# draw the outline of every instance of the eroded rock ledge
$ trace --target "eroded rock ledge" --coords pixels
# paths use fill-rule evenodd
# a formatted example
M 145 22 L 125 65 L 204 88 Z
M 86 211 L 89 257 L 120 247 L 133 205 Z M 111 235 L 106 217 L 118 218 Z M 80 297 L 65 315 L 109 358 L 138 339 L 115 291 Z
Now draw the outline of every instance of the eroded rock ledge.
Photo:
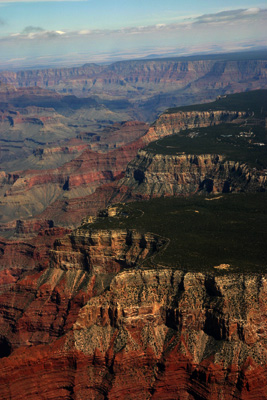
M 182 130 L 194 128 L 206 127 L 216 125 L 224 122 L 236 122 L 241 120 L 247 117 L 248 113 L 244 111 L 240 112 L 236 111 L 226 111 L 221 110 L 217 111 L 180 111 L 172 113 L 165 112 L 153 123 L 144 137 L 144 140 L 148 143 L 163 137 L 178 133 Z
M 248 275 L 229 274 L 220 276 L 210 274 L 178 271 L 165 268 L 158 270 L 126 270 L 119 273 L 112 279 L 107 290 L 91 298 L 80 311 L 70 331 L 50 345 L 19 349 L 1 360 L 0 385 L 1 398 L 6 399 L 37 399 L 138 399 L 173 399 L 182 400 L 205 399 L 210 400 L 233 399 L 265 399 L 267 386 L 267 335 L 266 330 L 267 276 L 262 274 Z
M 207 154 L 197 155 L 189 154 L 171 155 L 153 154 L 141 149 L 135 159 L 128 164 L 125 176 L 121 181 L 121 185 L 130 188 L 131 193 L 151 197 L 155 196 L 184 194 L 188 193 L 192 194 L 201 191 L 212 193 L 250 191 L 265 191 L 267 184 L 267 177 L 265 173 L 249 167 L 247 164 L 233 161 L 226 160 L 224 156 L 216 154 Z
M 51 253 L 51 268 L 60 268 L 64 270 L 81 270 L 96 274 L 106 273 L 117 273 L 123 268 L 127 268 L 140 265 L 146 258 L 153 256 L 165 243 L 167 240 L 152 233 L 141 234 L 135 230 L 118 229 L 114 230 L 93 230 L 77 229 L 74 234 L 67 235 L 63 239 L 59 239 L 55 244 L 55 248 Z

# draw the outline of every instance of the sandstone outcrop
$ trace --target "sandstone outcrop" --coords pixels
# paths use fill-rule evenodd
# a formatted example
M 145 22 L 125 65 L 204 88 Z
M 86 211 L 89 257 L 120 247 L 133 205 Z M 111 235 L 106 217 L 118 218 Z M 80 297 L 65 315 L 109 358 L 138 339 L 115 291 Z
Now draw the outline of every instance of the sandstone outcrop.
M 55 243 L 55 249 L 51 254 L 51 267 L 60 268 L 64 270 L 78 269 L 94 272 L 95 274 L 119 272 L 122 267 L 126 268 L 135 265 L 140 265 L 145 258 L 150 257 L 164 245 L 165 240 L 152 234 L 141 234 L 133 230 L 98 230 L 89 232 L 81 228 L 76 230 L 74 234 L 59 240 Z
M 193 270 L 154 264 L 154 255 L 168 247 L 169 239 L 147 232 L 130 229 L 90 229 L 90 220 L 74 231 L 53 226 L 55 222 L 76 225 L 85 215 L 116 201 L 194 193 L 200 190 L 209 193 L 266 190 L 266 176 L 242 163 L 227 160 L 220 154 L 178 154 L 174 156 L 153 154 L 140 149 L 151 141 L 187 128 L 208 126 L 222 122 L 238 121 L 247 116 L 246 112 L 223 111 L 164 113 L 140 139 L 108 153 L 94 152 L 88 148 L 75 159 L 49 171 L 33 170 L 1 173 L 1 207 L 10 207 L 2 221 L 10 221 L 3 229 L 13 229 L 18 237 L 15 241 L 2 238 L 0 242 L 0 398 L 7 400 L 61 400 L 151 399 L 170 400 L 266 400 L 267 384 L 267 276 L 263 265 L 258 265 L 248 273 L 234 274 L 229 263 L 213 265 L 212 272 L 197 272 Z M 122 76 L 125 72 L 123 63 L 100 67 L 92 65 L 70 70 L 53 70 L 3 74 L 7 81 L 30 86 L 32 82 L 47 86 L 56 85 L 63 90 L 75 86 L 78 93 L 86 87 L 100 93 L 104 84 L 112 91 L 119 85 L 137 93 L 134 84 L 147 86 L 157 84 L 158 63 L 134 62 L 129 64 L 128 76 Z M 266 84 L 266 63 L 256 61 L 237 71 L 236 63 L 211 63 L 192 62 L 171 64 L 165 61 L 161 67 L 164 76 L 158 83 L 162 87 L 183 87 L 184 82 L 198 92 L 209 78 L 209 89 L 222 90 L 231 75 L 235 76 L 230 90 L 235 90 L 249 71 L 258 76 L 257 85 Z M 124 135 L 118 138 L 119 144 L 127 139 L 127 131 L 139 129 L 135 121 L 124 125 Z M 93 140 L 98 151 L 102 151 L 98 134 Z M 31 220 L 15 222 L 24 212 Z M 83 132 L 77 139 L 82 141 L 89 132 Z M 41 213 L 42 218 L 32 219 L 32 214 Z M 218 81 L 218 70 L 225 80 Z M 20 89 L 5 88 L 14 93 Z M 104 135 L 109 136 L 108 128 Z
M 126 192 L 126 197 L 139 195 L 144 198 L 148 198 L 160 196 L 167 196 L 191 194 L 203 191 L 207 193 L 222 193 L 246 191 L 262 191 L 266 190 L 267 184 L 267 177 L 265 173 L 250 168 L 247 164 L 233 161 L 227 161 L 224 156 L 214 154 L 192 155 L 188 154 L 176 155 L 171 155 L 153 154 L 140 149 L 134 160 L 128 164 L 124 178 L 120 182 L 122 187 L 121 191 Z
M 16 268 L 22 272 L 25 270 L 30 270 L 36 268 L 40 268 L 42 269 L 49 265 L 50 261 L 50 251 L 56 239 L 65 235 L 70 232 L 70 229 L 58 227 L 53 227 L 52 221 L 43 221 L 37 220 L 33 222 L 25 222 L 19 221 L 13 226 L 8 227 L 10 231 L 15 231 L 15 233 L 12 240 L 2 237 L 0 239 L 0 271 L 12 268 Z
M 166 112 L 159 116 L 159 118 L 153 123 L 148 131 L 144 137 L 144 141 L 148 143 L 163 137 L 171 135 L 177 133 L 182 130 L 187 129 L 205 127 L 216 125 L 225 122 L 236 122 L 243 119 L 248 116 L 248 112 L 226 111 L 191 111 L 187 112 L 183 111 L 173 112 L 166 113 Z
M 0 395 L 6 399 L 40 399 L 44 396 L 48 399 L 126 399 L 187 399 L 228 400 L 265 399 L 267 375 L 266 327 L 263 316 L 266 312 L 266 276 L 261 274 L 216 276 L 200 273 L 186 273 L 163 268 L 159 270 L 129 270 L 118 273 L 110 282 L 103 279 L 99 295 L 92 291 L 93 284 L 83 287 L 87 292 L 80 311 L 74 309 L 71 300 L 67 318 L 63 310 L 67 288 L 59 292 L 59 284 L 52 292 L 46 282 L 45 300 L 50 290 L 51 300 L 44 301 L 44 284 L 38 291 L 34 307 L 42 305 L 43 318 L 53 314 L 55 318 L 53 323 L 54 337 L 50 338 L 51 344 L 12 349 L 11 355 L 2 358 L 0 373 Z M 34 309 L 31 305 L 25 317 L 20 318 L 21 335 L 30 324 L 29 318 Z M 80 282 L 76 276 L 85 272 L 71 269 L 67 272 L 56 268 L 59 275 L 72 274 L 72 282 L 75 274 L 76 289 Z M 30 343 L 45 342 L 48 336 L 42 333 L 35 342 L 33 333 Z M 57 330 L 58 323 L 63 317 L 68 323 L 64 329 Z M 39 313 L 39 330 L 47 330 L 40 322 L 42 318 Z M 18 385 L 18 372 L 24 384 Z M 57 340 L 57 334 L 67 332 Z M 89 293 L 91 298 L 86 302 Z
M 159 250 L 165 244 L 164 239 L 149 233 L 141 234 L 133 230 L 101 231 L 89 231 L 81 229 L 60 239 L 67 231 L 55 229 L 53 236 L 52 229 L 43 231 L 31 242 L 15 242 L 1 241 L 0 302 L 0 338 L 7 340 L 13 350 L 18 347 L 42 343 L 49 343 L 69 330 L 77 317 L 79 310 L 89 298 L 103 291 L 116 273 L 123 269 L 136 266 Z M 54 243 L 54 251 L 50 250 Z
M 267 376 L 266 322 L 267 278 L 266 273 L 234 274 L 230 269 L 225 272 L 214 267 L 214 272 L 203 273 L 155 265 L 149 269 L 144 262 L 150 258 L 154 262 L 154 256 L 168 245 L 168 239 L 148 232 L 142 233 L 132 229 L 92 229 L 89 220 L 84 220 L 82 226 L 65 236 L 63 230 L 51 227 L 40 232 L 38 236 L 30 241 L 1 241 L 0 302 L 0 397 L 4 399 L 73 399 L 164 399 L 191 400 L 195 399 L 230 400 L 265 399 Z M 213 155 L 206 159 L 201 156 L 197 164 L 210 169 L 214 162 Z M 27 232 L 31 225 L 18 223 L 17 229 Z M 115 208 L 107 215 L 116 215 Z M 190 156 L 183 161 L 190 162 Z

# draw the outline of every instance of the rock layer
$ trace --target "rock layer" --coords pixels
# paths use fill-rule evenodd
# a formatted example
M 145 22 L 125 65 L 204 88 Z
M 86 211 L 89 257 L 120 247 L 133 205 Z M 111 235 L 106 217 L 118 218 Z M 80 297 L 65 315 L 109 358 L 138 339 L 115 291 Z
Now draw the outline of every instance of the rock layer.
M 209 400 L 266 399 L 267 366 L 266 331 L 265 321 L 267 288 L 265 275 L 233 275 L 217 276 L 164 269 L 158 270 L 132 270 L 124 271 L 115 276 L 102 294 L 94 295 L 91 290 L 91 298 L 77 314 L 72 328 L 66 335 L 46 346 L 42 345 L 15 350 L 9 357 L 2 357 L 0 375 L 0 394 L 2 399 L 43 399 L 96 399 L 173 399 L 182 400 L 205 399 Z M 53 295 L 57 305 L 62 297 L 55 287 Z M 47 301 L 43 311 L 49 308 Z M 56 270 L 63 274 L 62 268 Z
M 154 195 L 168 195 L 184 193 L 192 193 L 209 185 L 209 178 L 218 175 L 216 185 L 212 183 L 215 192 L 217 187 L 218 191 L 226 190 L 230 191 L 230 187 L 236 190 L 243 190 L 244 182 L 250 180 L 250 176 L 255 175 L 254 184 L 259 187 L 266 185 L 264 178 L 253 172 L 245 165 L 233 162 L 224 165 L 222 156 L 214 155 L 170 157 L 165 157 L 150 155 L 140 150 L 137 156 L 129 164 L 126 170 L 125 177 L 116 180 L 112 183 L 98 188 L 96 192 L 87 196 L 74 198 L 64 201 L 58 201 L 52 204 L 41 214 L 42 218 L 58 220 L 63 219 L 70 222 L 79 221 L 87 214 L 95 214 L 99 209 L 107 206 L 110 202 L 127 201 L 133 199 L 148 198 Z M 131 146 L 136 151 L 149 143 L 162 137 L 171 135 L 185 129 L 195 127 L 204 127 L 226 122 L 236 122 L 247 116 L 247 112 L 219 111 L 202 112 L 194 111 L 192 112 L 179 112 L 171 114 L 162 114 L 159 118 L 138 141 L 133 142 Z M 133 158 L 137 153 L 131 152 Z M 244 173 L 246 177 L 238 177 Z
M 258 171 L 249 167 L 247 164 L 233 161 L 227 161 L 223 156 L 214 154 L 192 155 L 188 154 L 176 155 L 170 155 L 152 154 L 140 149 L 136 158 L 128 165 L 125 176 L 120 182 L 125 193 L 126 198 L 130 196 L 140 196 L 146 198 L 161 196 L 170 196 L 182 194 L 191 194 L 203 191 L 209 193 L 225 193 L 237 191 L 262 191 L 266 190 L 267 184 L 267 178 L 264 172 Z
M 231 122 L 241 120 L 247 117 L 248 113 L 244 111 L 245 112 L 229 111 L 191 111 L 187 112 L 181 111 L 171 113 L 163 113 L 155 122 L 150 128 L 144 137 L 144 140 L 148 143 L 163 137 L 171 135 L 177 133 L 182 130 L 187 129 L 205 127 L 216 125 L 224 122 Z
M 48 342 L 63 332 L 67 317 L 73 319 L 79 310 L 79 306 L 75 302 L 76 297 L 85 299 L 102 291 L 115 274 L 123 268 L 129 268 L 141 264 L 143 260 L 153 255 L 164 244 L 164 240 L 153 234 L 141 234 L 132 230 L 106 231 L 88 231 L 81 229 L 72 234 L 62 237 L 65 232 L 60 232 L 55 228 L 54 236 L 51 235 L 52 229 L 43 232 L 30 242 L 15 242 L 1 241 L 0 245 L 2 250 L 0 278 L 1 309 L 0 314 L 0 333 L 5 337 L 9 331 L 9 340 L 12 346 L 24 345 Z M 68 311 L 73 300 L 75 304 L 75 315 Z M 55 250 L 49 251 L 53 245 Z M 59 312 L 65 315 L 59 316 Z
M 1 222 L 6 223 L 15 219 L 30 218 L 44 211 L 46 207 L 57 200 L 62 199 L 62 207 L 64 208 L 66 202 L 73 198 L 86 196 L 94 192 L 96 188 L 106 183 L 112 182 L 120 177 L 125 170 L 128 163 L 136 154 L 141 143 L 138 140 L 107 153 L 98 153 L 87 149 L 78 157 L 59 168 L 44 171 L 36 170 L 21 171 L 11 174 L 2 173 L 0 177 L 0 191 L 2 194 L 0 202 L 0 210 L 2 210 L 2 215 Z M 52 219 L 56 219 L 56 215 L 59 213 L 58 208 L 54 210 L 54 214 Z M 79 219 L 74 222 L 79 223 L 84 215 L 79 215 Z
M 134 265 L 140 265 L 148 256 L 152 256 L 165 243 L 164 239 L 152 234 L 142 234 L 134 230 L 100 230 L 87 232 L 85 229 L 78 229 L 71 235 L 67 236 L 63 239 L 59 239 L 55 244 L 55 248 L 51 254 L 51 267 L 67 270 L 76 269 L 80 270 L 94 271 L 95 274 L 119 272 L 122 267 L 130 267 Z
M 93 64 L 86 64 L 82 67 L 57 69 L 39 69 L 14 72 L 1 72 L 1 81 L 6 84 L 14 84 L 19 87 L 39 86 L 45 88 L 51 88 L 60 91 L 82 94 L 89 93 L 99 93 L 104 90 L 111 91 L 115 94 L 121 94 L 128 91 L 128 96 L 132 92 L 136 92 L 136 88 L 153 90 L 158 93 L 166 90 L 189 89 L 197 90 L 218 89 L 223 87 L 230 86 L 238 92 L 244 80 L 252 87 L 260 87 L 260 84 L 266 84 L 266 61 L 261 59 L 255 60 L 222 60 L 214 60 L 211 55 L 210 60 L 183 61 L 171 60 L 164 60 L 126 61 L 104 66 Z

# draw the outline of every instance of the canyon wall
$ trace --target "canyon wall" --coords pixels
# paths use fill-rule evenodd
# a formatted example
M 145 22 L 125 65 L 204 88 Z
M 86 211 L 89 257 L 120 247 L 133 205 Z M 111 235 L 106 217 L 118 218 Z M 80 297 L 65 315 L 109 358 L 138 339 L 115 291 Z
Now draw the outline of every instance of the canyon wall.
M 61 199 L 61 207 L 64 208 L 66 204 L 70 199 L 84 197 L 90 195 L 100 186 L 106 183 L 112 182 L 120 178 L 128 163 L 136 154 L 140 144 L 137 139 L 136 141 L 107 153 L 94 152 L 88 149 L 84 150 L 80 156 L 58 168 L 44 171 L 42 170 L 29 170 L 8 174 L 4 172 L 0 173 L 0 196 L 1 224 L 9 223 L 15 219 L 31 218 L 41 213 L 51 204 Z M 81 214 L 77 216 L 77 221 L 73 221 L 75 224 L 80 223 L 82 217 L 86 215 Z M 54 210 L 54 217 L 60 212 L 58 208 Z M 89 210 L 85 211 L 88 215 Z
M 58 168 L 44 171 L 36 170 L 19 171 L 12 173 L 2 172 L 0 178 L 0 193 L 2 194 L 0 207 L 3 211 L 2 224 L 2 231 L 5 235 L 5 225 L 16 219 L 37 217 L 43 219 L 53 220 L 55 224 L 67 226 L 77 226 L 83 217 L 89 214 L 96 214 L 99 209 L 107 206 L 110 202 L 157 196 L 194 193 L 198 191 L 211 192 L 220 192 L 266 190 L 266 177 L 263 172 L 257 171 L 249 167 L 244 163 L 226 160 L 222 155 L 218 154 L 211 155 L 205 154 L 199 156 L 180 154 L 176 156 L 166 156 L 150 154 L 139 149 L 156 140 L 179 132 L 185 129 L 207 127 L 223 123 L 238 123 L 246 120 L 249 116 L 247 111 L 171 111 L 162 114 L 147 130 L 147 125 L 136 122 L 130 122 L 118 127 L 118 131 L 114 128 L 112 135 L 120 134 L 121 129 L 126 135 L 132 128 L 134 135 L 141 134 L 140 138 L 120 148 L 103 154 L 87 149 L 82 152 L 80 156 Z M 107 130 L 106 136 L 110 135 Z
M 133 229 L 90 229 L 89 222 L 74 231 L 55 227 L 53 222 L 77 226 L 81 218 L 111 202 L 200 192 L 210 193 L 266 190 L 266 175 L 241 163 L 218 154 L 186 155 L 156 155 L 140 149 L 152 141 L 187 128 L 204 127 L 223 122 L 236 122 L 247 117 L 247 112 L 225 111 L 163 113 L 141 138 L 128 145 L 105 154 L 86 149 L 76 159 L 48 171 L 32 170 L 1 173 L 1 206 L 4 214 L 2 229 L 8 229 L 8 225 L 25 238 L 14 240 L 0 239 L 0 398 L 6 400 L 34 399 L 59 400 L 153 399 L 170 400 L 267 400 L 267 337 L 266 331 L 267 277 L 259 265 L 248 274 L 219 270 L 214 266 L 207 272 L 197 272 L 193 270 L 153 264 L 153 256 L 169 244 L 169 240 L 149 232 L 138 232 Z M 207 84 L 207 90 L 234 90 L 266 85 L 266 61 L 232 62 L 182 62 L 132 62 L 128 64 L 118 63 L 108 66 L 87 65 L 82 68 L 12 73 L 2 73 L 2 78 L 17 85 L 56 86 L 58 90 L 100 94 L 104 86 L 114 94 L 119 86 L 138 96 L 143 87 L 158 90 L 182 89 L 185 85 L 196 94 Z M 14 222 L 22 216 L 30 217 L 41 212 L 42 220 Z M 150 259 L 151 269 L 143 262 Z M 33 238 L 28 237 L 40 230 L 39 234 Z
M 267 278 L 265 274 L 222 274 L 187 272 L 168 268 L 152 269 L 132 268 L 141 263 L 143 258 L 154 252 L 159 239 L 152 236 L 119 230 L 111 231 L 94 231 L 78 230 L 55 244 L 50 268 L 21 277 L 13 287 L 1 287 L 1 340 L 0 397 L 4 399 L 77 399 L 153 399 L 202 400 L 266 399 L 267 368 L 266 325 Z
M 74 95 L 88 100 L 92 107 L 96 102 L 102 105 L 94 109 L 90 116 L 91 119 L 103 120 L 103 116 L 107 119 L 111 119 L 112 114 L 118 120 L 134 119 L 151 122 L 157 118 L 166 108 L 214 100 L 217 96 L 227 93 L 235 93 L 250 90 L 266 88 L 267 63 L 265 54 L 259 55 L 258 59 L 250 60 L 251 55 L 244 54 L 236 58 L 234 54 L 230 55 L 222 55 L 221 59 L 207 58 L 200 60 L 179 60 L 175 59 L 161 60 L 144 60 L 119 62 L 108 65 L 102 65 L 88 64 L 75 68 L 42 69 L 12 72 L 13 71 L 4 71 L 0 73 L 0 79 L 4 84 L 13 85 L 19 88 L 24 87 L 34 87 L 39 86 L 43 88 L 55 90 L 63 94 Z M 70 98 L 75 104 L 80 102 Z
M 94 231 L 80 229 L 66 236 L 67 230 L 51 234 L 51 230 L 45 231 L 31 241 L 0 242 L 2 252 L 0 276 L 0 341 L 8 342 L 12 350 L 22 346 L 36 345 L 40 343 L 49 343 L 70 329 L 72 325 L 69 320 L 73 323 L 78 314 L 80 307 L 92 296 L 103 292 L 114 276 L 123 269 L 141 265 L 146 258 L 154 255 L 165 243 L 164 239 L 149 233 L 142 234 L 134 230 Z M 0 357 L 2 357 L 0 344 Z
M 143 139 L 148 143 L 163 137 L 171 135 L 177 133 L 182 130 L 187 129 L 205 127 L 216 125 L 222 123 L 236 122 L 241 121 L 248 116 L 248 112 L 244 111 L 243 112 L 231 111 L 181 111 L 171 112 L 171 109 L 170 112 L 165 112 L 159 116 L 159 117 L 150 127 Z
M 265 59 L 251 60 L 244 59 L 239 61 L 233 60 L 224 60 L 222 55 L 222 60 L 205 60 L 187 61 L 165 60 L 127 61 L 114 63 L 110 65 L 103 65 L 87 64 L 81 67 L 73 68 L 28 70 L 15 72 L 1 72 L 0 77 L 3 83 L 16 85 L 18 87 L 38 86 L 59 91 L 69 91 L 82 94 L 91 93 L 99 93 L 103 90 L 117 92 L 121 94 L 135 92 L 141 89 L 151 89 L 157 93 L 168 90 L 173 92 L 174 90 L 185 89 L 193 91 L 212 89 L 218 89 L 229 86 L 236 91 L 242 87 L 242 83 L 246 80 L 246 85 L 251 89 L 266 86 L 267 63 Z
M 224 156 L 216 154 L 190 155 L 181 154 L 173 156 L 153 154 L 141 149 L 151 142 L 166 136 L 169 136 L 185 129 L 207 127 L 223 123 L 236 123 L 246 120 L 248 112 L 226 111 L 180 111 L 162 114 L 150 127 L 142 137 L 127 147 L 132 150 L 128 158 L 129 162 L 128 166 L 124 163 L 125 172 L 121 169 L 124 176 L 110 183 L 99 186 L 94 193 L 81 197 L 74 197 L 53 202 L 41 214 L 41 218 L 52 219 L 58 223 L 63 220 L 67 223 L 77 224 L 87 214 L 96 214 L 100 208 L 104 208 L 111 202 L 127 201 L 141 198 L 146 199 L 154 196 L 188 194 L 200 191 L 217 193 L 218 192 L 265 190 L 266 186 L 266 175 L 262 172 L 257 171 L 244 163 L 226 160 Z M 110 152 L 105 157 L 109 157 L 114 153 Z
M 128 164 L 125 176 L 120 182 L 122 191 L 126 192 L 126 196 L 140 196 L 144 198 L 148 198 L 160 196 L 169 196 L 191 194 L 203 191 L 207 193 L 222 193 L 246 191 L 262 191 L 266 190 L 267 184 L 267 177 L 265 173 L 249 167 L 247 164 L 233 161 L 226 160 L 224 156 L 213 154 L 192 155 L 188 154 L 171 155 L 154 154 L 141 149 L 135 159 Z

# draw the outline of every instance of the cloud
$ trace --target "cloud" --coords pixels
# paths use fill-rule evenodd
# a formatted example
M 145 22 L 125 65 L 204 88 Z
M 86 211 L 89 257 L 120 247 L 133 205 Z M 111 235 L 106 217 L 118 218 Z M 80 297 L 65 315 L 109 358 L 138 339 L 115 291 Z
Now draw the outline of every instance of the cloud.
M 216 26 L 225 26 L 226 28 L 231 25 L 237 29 L 238 24 L 244 28 L 255 26 L 256 22 L 258 27 L 262 21 L 267 26 L 267 9 L 251 8 L 246 9 L 228 10 L 213 14 L 206 14 L 185 19 L 181 21 L 169 24 L 159 23 L 153 25 L 133 27 L 123 27 L 119 29 L 88 29 L 85 27 L 78 31 L 70 31 L 62 29 L 52 30 L 46 30 L 38 26 L 28 26 L 20 33 L 14 33 L 9 36 L 4 37 L 0 37 L 0 41 L 6 41 L 10 38 L 13 40 L 33 41 L 34 40 L 42 41 L 49 40 L 73 40 L 90 37 L 96 38 L 109 37 L 123 38 L 124 40 L 128 36 L 138 35 L 159 37 L 156 35 L 161 35 L 182 34 L 186 31 L 196 31 L 200 26 L 207 31 L 216 30 Z
M 42 32 L 46 31 L 42 28 L 41 27 L 27 26 L 27 28 L 26 26 L 22 32 L 22 34 L 28 34 L 36 32 Z
M 245 15 L 254 14 L 258 14 L 260 11 L 260 9 L 258 8 L 250 8 L 243 11 L 244 16 Z
M 14 39 L 14 38 L 24 40 L 39 40 L 54 39 L 62 36 L 65 35 L 65 32 L 61 30 L 54 31 L 50 31 L 46 30 L 41 27 L 28 26 L 24 28 L 24 30 L 20 33 L 15 33 L 10 35 L 10 37 Z M 2 40 L 7 39 L 9 38 L 3 38 L 4 39 Z
M 224 24 L 235 21 L 240 21 L 250 19 L 255 19 L 255 17 L 265 17 L 266 19 L 267 9 L 252 8 L 247 9 L 241 9 L 224 11 L 214 14 L 205 14 L 198 17 L 193 22 L 194 25 L 201 24 L 217 24 L 224 23 Z

